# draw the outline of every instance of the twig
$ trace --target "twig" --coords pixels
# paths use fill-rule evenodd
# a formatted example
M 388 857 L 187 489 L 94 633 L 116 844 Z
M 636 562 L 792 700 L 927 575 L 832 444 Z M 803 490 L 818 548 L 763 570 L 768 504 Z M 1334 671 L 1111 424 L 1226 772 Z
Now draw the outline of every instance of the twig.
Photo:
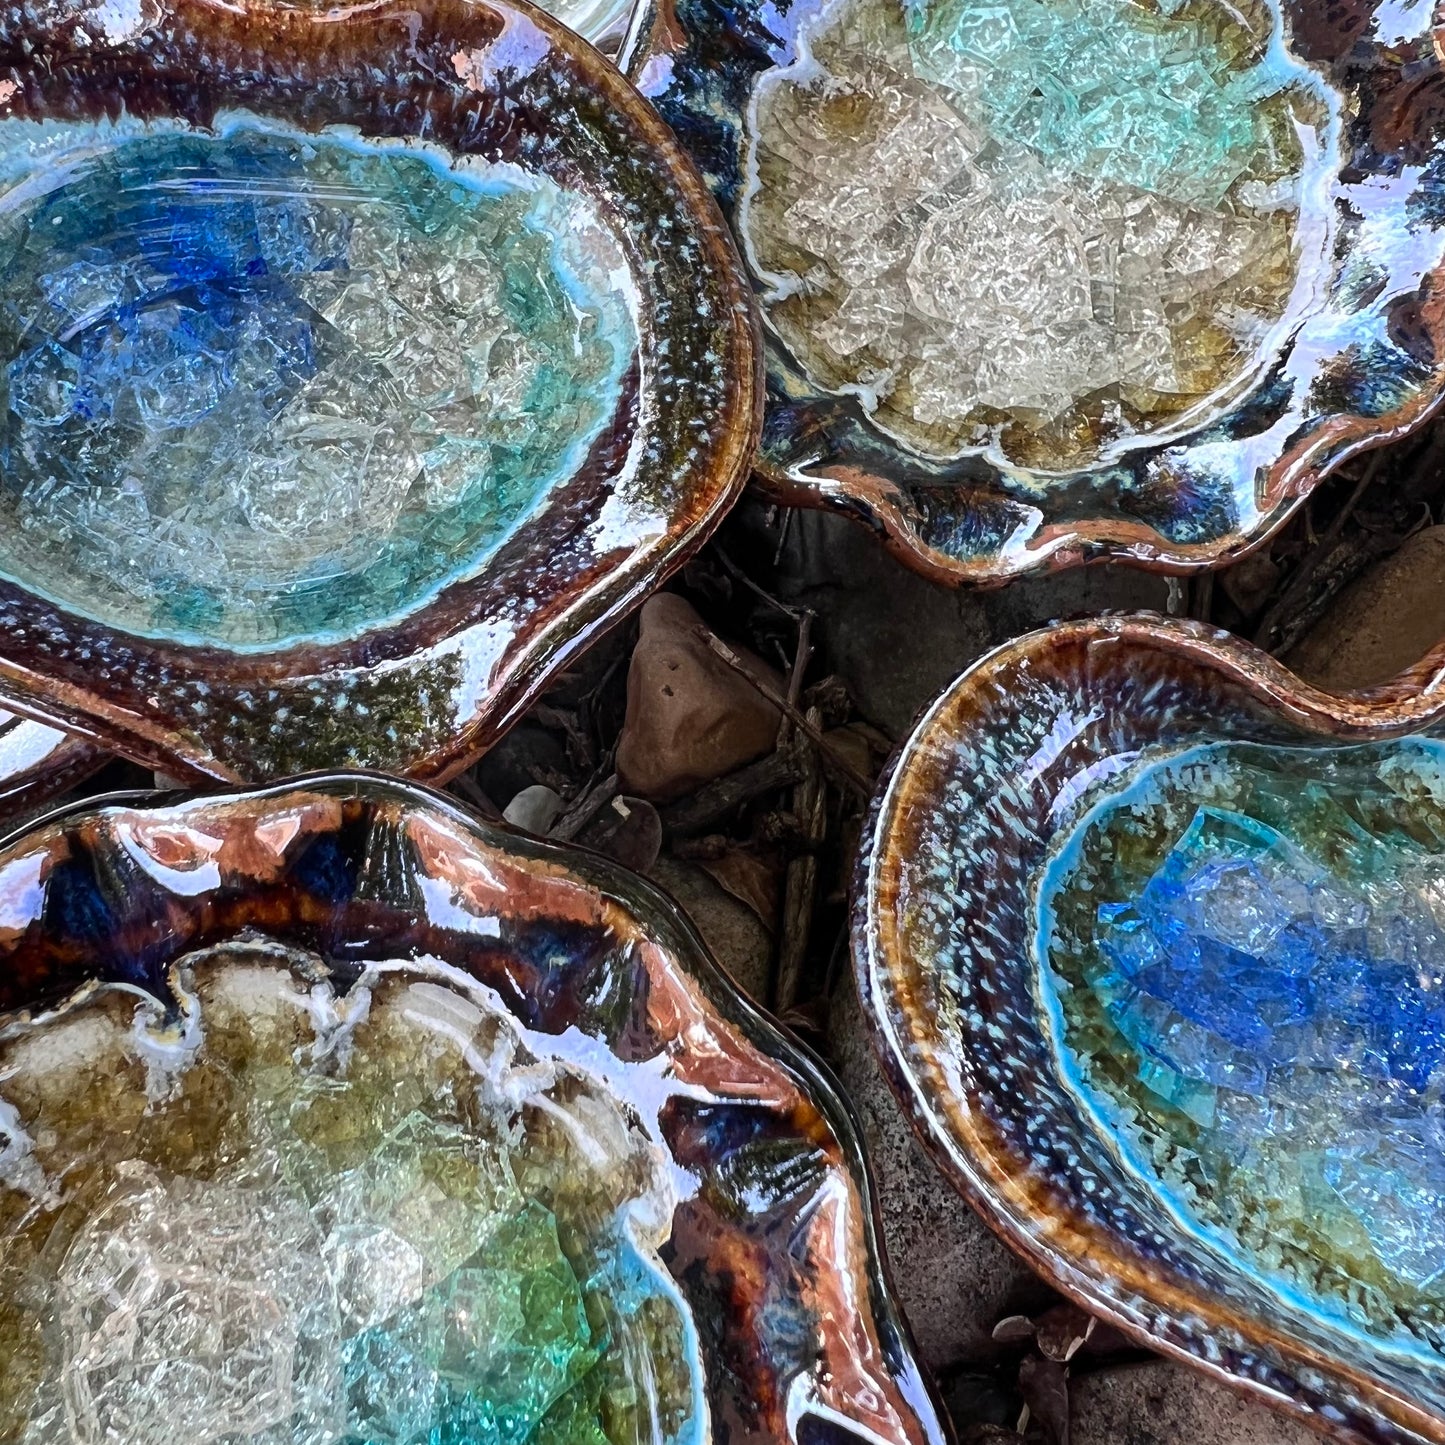
M 1191 600 L 1190 615 L 1203 622 L 1210 622 L 1212 614 L 1214 576 L 1213 572 L 1205 572 L 1196 577 Z
M 873 784 L 857 772 L 847 760 L 826 739 L 818 726 L 812 723 L 795 705 L 747 668 L 738 655 L 704 626 L 694 629 L 697 636 L 728 666 L 746 680 L 766 699 L 782 711 L 786 718 L 826 757 L 828 764 L 864 798 L 872 798 Z
M 690 797 L 660 810 L 665 830 L 671 836 L 691 836 L 709 831 L 745 804 L 760 796 L 789 786 L 801 776 L 803 764 L 796 750 L 790 747 L 773 752 L 765 757 L 703 787 Z
M 817 852 L 825 838 L 827 792 L 819 759 L 812 758 L 793 792 L 793 810 L 799 821 L 806 851 L 791 859 L 787 867 L 777 969 L 773 981 L 772 1007 L 776 1013 L 792 1008 L 797 1002 L 810 947 L 819 866 Z M 821 713 L 813 708 L 806 720 L 815 730 L 821 722 Z
M 492 821 L 499 821 L 502 817 L 502 812 L 476 782 L 468 770 L 451 779 L 448 785 L 449 790 L 464 800 L 484 817 Z
M 767 591 L 740 567 L 718 546 L 714 545 L 711 551 L 731 577 L 740 582 L 768 605 L 783 614 L 798 620 L 802 609 L 795 608 L 786 604 Z
M 782 508 L 782 518 L 777 546 L 773 562 L 775 568 L 781 561 L 794 515 L 793 508 Z
M 803 679 L 812 656 L 811 634 L 814 617 L 812 610 L 804 610 L 797 615 L 798 633 L 794 656 L 789 676 L 787 701 L 796 712 L 801 695 Z M 777 741 L 779 746 L 784 745 L 790 736 L 791 720 L 785 715 L 780 723 Z
M 564 841 L 573 839 L 617 796 L 619 789 L 618 775 L 614 772 L 587 789 L 557 821 L 549 833 L 550 837 Z

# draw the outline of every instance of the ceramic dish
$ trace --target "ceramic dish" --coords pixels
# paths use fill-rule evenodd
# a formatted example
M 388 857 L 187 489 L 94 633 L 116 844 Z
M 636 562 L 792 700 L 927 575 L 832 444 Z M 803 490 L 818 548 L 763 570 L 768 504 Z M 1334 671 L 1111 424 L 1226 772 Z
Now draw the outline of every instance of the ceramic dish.
M 20 710 L 106 738 L 125 754 L 179 775 L 251 780 L 349 761 L 435 777 L 457 769 L 495 738 L 544 680 L 698 546 L 744 482 L 757 424 L 754 317 L 735 254 L 703 184 L 654 114 L 592 49 L 527 3 L 368 4 L 322 10 L 159 1 L 135 7 L 22 7 L 0 22 L 0 349 L 7 399 L 0 527 L 0 687 Z
M 168 1421 L 235 1439 L 545 1442 L 874 1442 L 943 1445 L 945 1437 L 884 1282 L 857 1136 L 829 1081 L 721 976 L 669 899 L 604 860 L 481 825 L 441 796 L 371 775 L 332 775 L 236 796 L 101 802 L 54 815 L 0 849 L 0 1234 L 0 1432 L 26 1439 L 168 1438 Z
M 1249 645 L 1196 625 L 1153 618 L 1112 618 L 1057 626 L 998 649 L 963 676 L 923 717 L 876 804 L 859 881 L 854 943 L 859 984 L 887 1071 L 935 1158 L 1002 1237 L 1061 1288 L 1148 1345 L 1183 1358 L 1345 1440 L 1445 1441 L 1445 1256 L 1440 1134 L 1445 1118 L 1445 923 L 1438 904 L 1445 863 L 1445 655 L 1375 693 L 1334 698 L 1310 688 Z
M 600 50 L 604 55 L 615 56 L 630 27 L 631 0 L 576 0 L 576 4 L 560 0 L 541 7 Z
M 12 819 L 36 809 L 63 794 L 98 770 L 106 762 L 107 754 L 90 743 L 34 721 L 0 710 L 0 819 Z
M 1178 570 L 1215 563 L 1266 536 L 1341 459 L 1413 428 L 1435 407 L 1445 375 L 1436 277 L 1445 254 L 1438 119 L 1445 96 L 1429 5 L 1276 3 L 1013 0 L 805 0 L 782 8 L 757 0 L 650 0 L 624 51 L 624 67 L 699 159 L 744 249 L 768 326 L 768 409 L 759 472 L 785 500 L 842 510 L 875 528 L 904 561 L 942 582 L 987 581 L 1104 558 Z

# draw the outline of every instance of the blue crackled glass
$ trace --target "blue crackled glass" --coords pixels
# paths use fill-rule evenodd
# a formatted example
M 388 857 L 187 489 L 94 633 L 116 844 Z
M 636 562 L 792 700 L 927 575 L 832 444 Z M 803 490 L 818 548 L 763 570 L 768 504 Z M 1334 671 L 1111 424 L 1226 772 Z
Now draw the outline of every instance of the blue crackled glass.
M 479 162 L 460 169 L 428 149 L 334 135 L 300 136 L 236 115 L 204 134 L 165 126 L 0 123 L 0 573 L 78 612 L 127 630 L 245 648 L 344 637 L 402 616 L 477 568 L 580 467 L 615 413 L 638 340 L 630 302 L 612 281 L 621 262 L 587 201 L 550 183 Z
M 1107 1128 L 1199 1228 L 1217 1230 L 1260 1273 L 1358 1325 L 1435 1342 L 1445 1321 L 1445 744 L 1414 739 L 1377 748 L 1274 750 L 1247 744 L 1206 744 L 1143 765 L 1088 813 L 1049 868 L 1041 901 L 1044 997 L 1060 1022 L 1063 1067 Z

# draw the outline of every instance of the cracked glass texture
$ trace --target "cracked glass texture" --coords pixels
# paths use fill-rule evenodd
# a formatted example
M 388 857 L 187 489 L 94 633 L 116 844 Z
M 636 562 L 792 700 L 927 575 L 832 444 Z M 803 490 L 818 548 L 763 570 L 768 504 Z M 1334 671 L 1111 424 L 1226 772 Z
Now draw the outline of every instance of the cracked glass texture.
M 371 974 L 338 998 L 310 966 L 251 947 L 217 951 L 196 965 L 184 1022 L 164 1024 L 148 1006 L 105 995 L 4 1048 L 0 1107 L 0 1437 L 34 1445 L 159 1445 L 175 1439 L 178 1421 L 194 1442 L 338 1445 L 689 1445 L 705 1434 L 695 1340 L 686 1308 L 655 1254 L 671 1222 L 672 1184 L 656 1151 L 601 1086 L 527 1050 L 511 1024 L 457 982 L 405 967 Z
M 1194 1224 L 1220 1229 L 1260 1272 L 1378 1335 L 1411 1335 L 1436 1355 L 1445 1345 L 1445 744 L 1417 739 L 1387 748 L 1285 751 L 1248 744 L 1204 744 L 1146 766 L 1126 788 L 1095 805 L 1046 875 L 1042 897 L 1046 992 L 1060 1021 L 1065 1074 L 1078 1080 L 1108 1127 Z
M 750 109 L 749 181 L 738 219 L 773 328 L 816 386 L 857 395 L 878 429 L 924 457 L 943 460 L 992 445 L 1012 464 L 1054 472 L 1096 464 L 1108 446 L 1160 428 L 1238 381 L 1298 290 L 1300 196 L 1325 110 L 1314 77 L 1268 48 L 1275 22 L 1262 4 L 1237 10 L 1205 0 L 1144 5 L 1128 0 L 931 0 L 833 0 L 804 28 L 799 61 L 760 80 Z
M 449 583 L 475 573 L 517 527 L 580 469 L 616 411 L 638 342 L 617 245 L 584 197 L 503 164 L 454 167 L 434 151 L 328 133 L 301 137 L 234 115 L 207 133 L 135 125 L 0 124 L 0 573 L 78 613 L 131 632 L 248 649 L 348 637 L 411 612 Z

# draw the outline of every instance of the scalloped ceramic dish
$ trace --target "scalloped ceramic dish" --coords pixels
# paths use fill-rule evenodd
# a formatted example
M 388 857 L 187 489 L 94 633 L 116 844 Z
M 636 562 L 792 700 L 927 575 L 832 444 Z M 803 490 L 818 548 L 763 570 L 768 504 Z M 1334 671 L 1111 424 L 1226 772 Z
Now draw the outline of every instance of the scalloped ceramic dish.
M 0 1097 L 0 1428 L 46 1439 L 56 1420 L 80 1439 L 123 1425 L 149 1439 L 180 1411 L 192 1426 L 242 1437 L 421 1439 L 635 1445 L 637 1441 L 857 1441 L 941 1445 L 945 1436 L 884 1283 L 862 1159 L 849 1116 L 815 1065 L 736 994 L 665 896 L 600 859 L 482 825 L 439 796 L 371 775 L 330 775 L 236 796 L 101 802 L 54 815 L 0 849 Z
M 745 481 L 759 410 L 752 298 L 707 189 L 654 114 L 591 48 L 527 3 L 368 4 L 329 10 L 177 1 L 128 9 L 23 7 L 0 25 L 0 367 L 6 385 L 0 524 L 0 689 L 22 710 L 103 738 L 127 755 L 182 775 L 248 780 L 349 763 L 435 777 L 454 771 L 492 742 L 549 676 L 697 547 Z
M 1342 459 L 1416 427 L 1436 406 L 1445 376 L 1437 285 L 1445 244 L 1440 205 L 1442 76 L 1427 5 L 1322 6 L 1305 0 L 1071 5 L 1061 0 L 808 0 L 782 9 L 753 1 L 651 0 L 625 46 L 623 65 L 699 160 L 744 250 L 767 324 L 768 403 L 759 473 L 786 501 L 838 509 L 873 527 L 905 562 L 941 582 L 983 582 L 1110 557 L 1169 570 L 1215 564 L 1268 535 Z
M 1344 1440 L 1445 1441 L 1441 1153 L 1445 952 L 1436 884 L 1445 873 L 1445 711 L 1438 654 L 1396 685 L 1337 698 L 1306 686 L 1259 651 L 1197 625 L 1140 617 L 1063 624 L 1002 647 L 967 672 L 922 718 L 875 807 L 860 875 L 853 944 L 860 988 L 890 1078 L 940 1165 L 1003 1238 L 1062 1289 L 1147 1344 L 1185 1359 Z

